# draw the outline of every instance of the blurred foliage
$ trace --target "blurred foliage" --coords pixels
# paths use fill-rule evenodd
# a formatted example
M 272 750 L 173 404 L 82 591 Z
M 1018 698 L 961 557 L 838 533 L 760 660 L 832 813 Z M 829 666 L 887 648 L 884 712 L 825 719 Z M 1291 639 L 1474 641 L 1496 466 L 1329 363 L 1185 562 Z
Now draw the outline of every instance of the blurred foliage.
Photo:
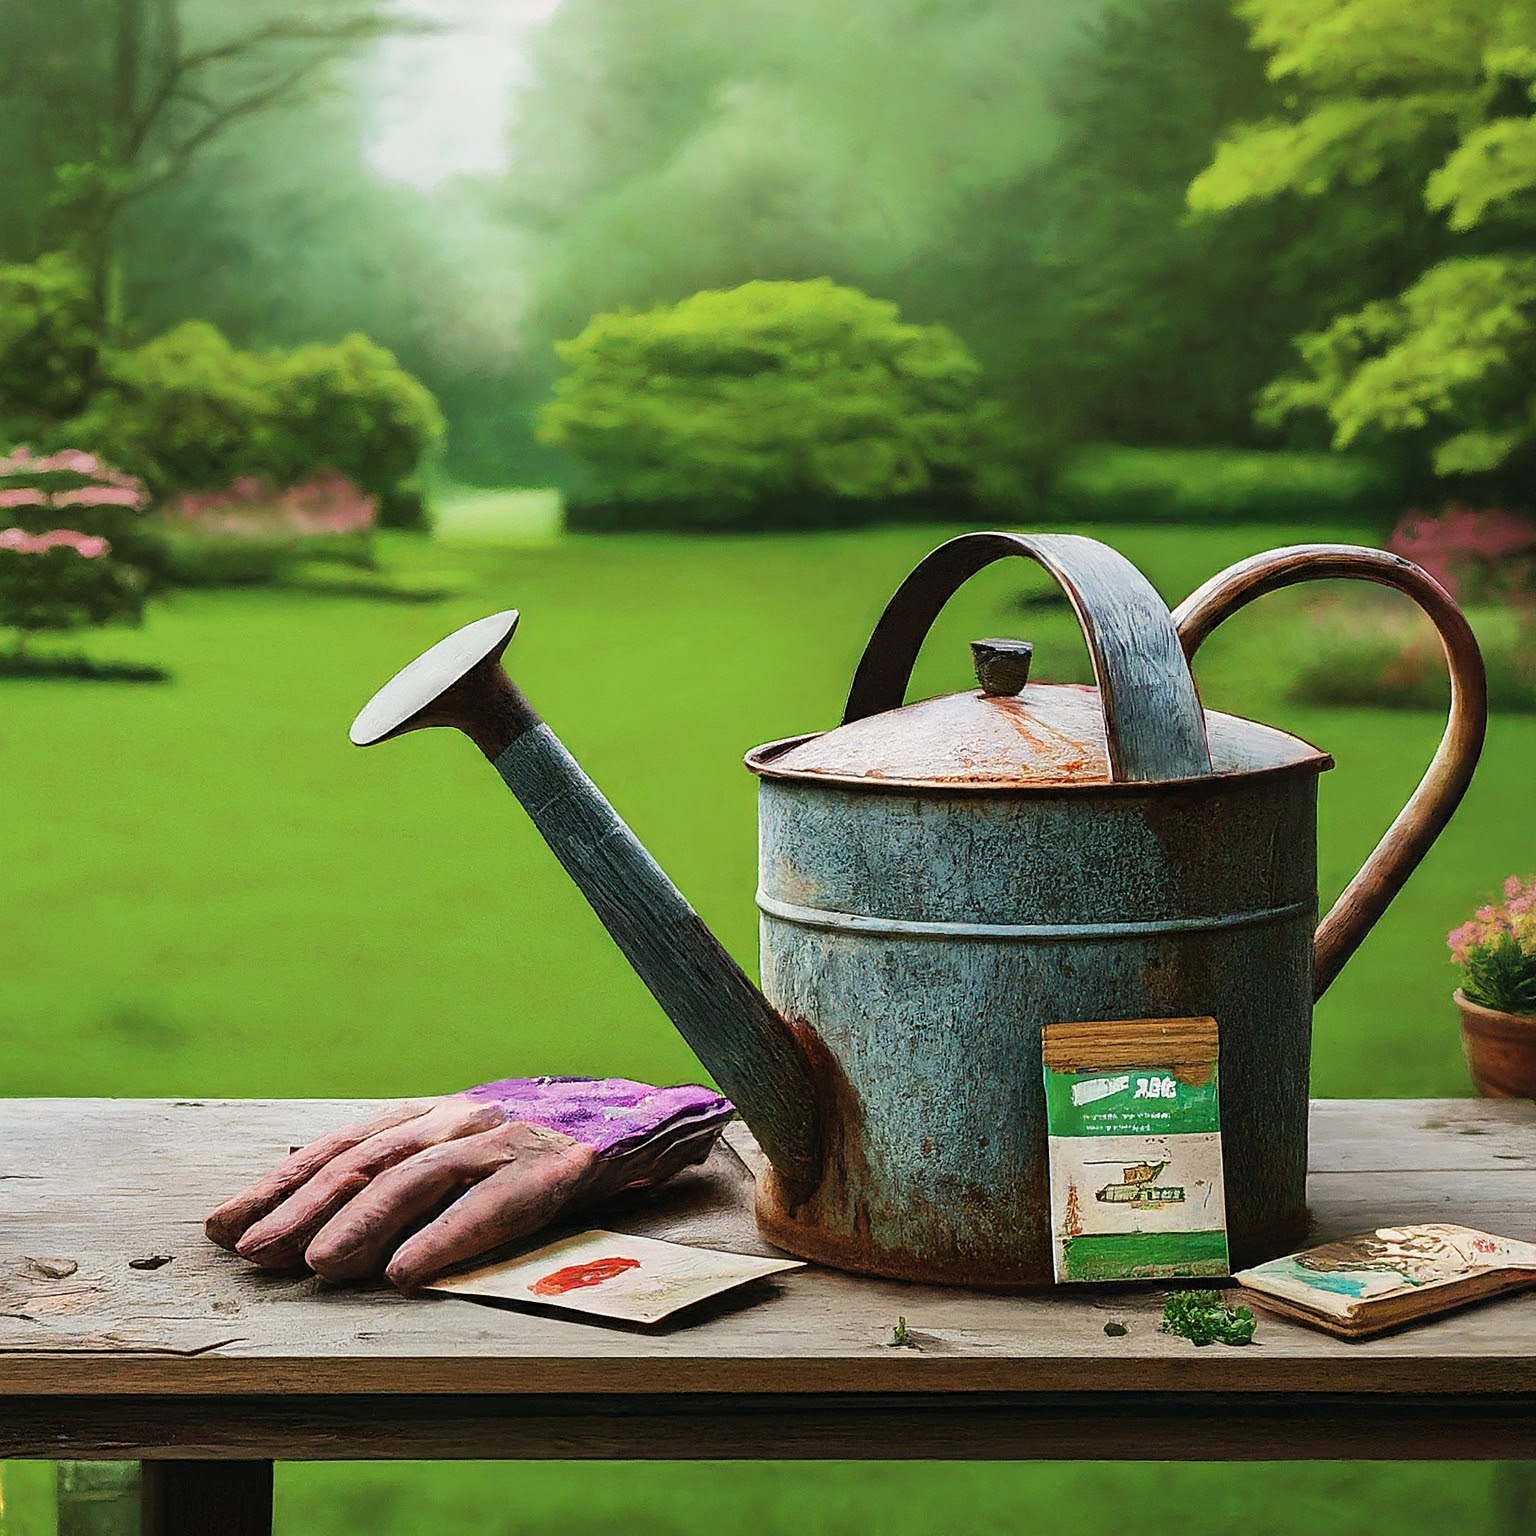
M 372 43 L 420 12 L 344 0 L 58 0 L 46 7 L 0 6 L 0 195 L 17 213 L 0 232 L 0 254 L 18 260 L 70 245 L 110 293 L 125 349 L 189 320 L 207 320 L 244 351 L 371 335 L 435 393 L 453 426 L 446 464 L 461 481 L 538 483 L 576 477 L 569 456 L 534 435 L 539 410 L 560 371 L 552 347 L 600 313 L 680 302 L 697 291 L 822 277 L 896 302 L 911 322 L 946 324 L 968 347 L 1035 454 L 1100 441 L 1163 446 L 1322 446 L 1394 434 L 1400 462 L 1466 472 L 1522 452 L 1525 401 L 1501 386 L 1522 367 L 1526 305 L 1519 268 L 1453 267 L 1426 290 L 1417 283 L 1447 259 L 1501 262 L 1517 252 L 1521 201 L 1536 165 L 1521 47 L 1529 2 L 1489 11 L 1455 0 L 1421 28 L 1413 0 L 1248 4 L 1240 21 L 1223 0 L 850 0 L 833 14 L 815 0 L 749 0 L 725 9 L 687 0 L 564 0 L 527 36 L 505 173 L 420 189 L 374 177 L 365 163 Z M 1309 337 L 1307 368 L 1254 415 L 1257 392 L 1287 369 L 1295 336 Z M 421 525 L 422 500 L 395 486 L 382 509 L 386 522 Z M 1497 338 L 1480 334 L 1487 288 L 1500 288 L 1508 322 Z M 1441 334 L 1419 345 L 1430 310 Z
M 1053 514 L 1104 522 L 1224 523 L 1305 521 L 1324 514 L 1380 523 L 1385 532 L 1401 503 L 1401 482 L 1389 466 L 1377 460 L 1322 452 L 1225 449 L 1174 449 L 1138 448 L 1105 444 L 1084 449 L 1066 464 L 1054 482 L 1048 504 Z
M 1053 74 L 1053 98 L 1059 117 L 1059 143 L 1047 163 L 970 193 L 959 211 L 951 238 L 910 269 L 895 293 L 912 307 L 921 299 L 973 345 L 993 386 L 1023 415 L 1066 444 L 1107 440 L 1150 445 L 1256 444 L 1265 440 L 1251 419 L 1254 395 L 1287 361 L 1289 336 L 1349 304 L 1392 291 L 1411 267 L 1425 218 L 1411 190 L 1384 178 L 1350 206 L 1254 207 L 1223 221 L 1191 220 L 1184 205 L 1188 182 L 1208 160 L 1214 140 L 1232 120 L 1275 110 L 1279 99 L 1226 0 L 1124 0 L 1097 20 Z
M 40 458 L 23 449 L 0 460 L 0 625 L 17 632 L 19 644 L 32 632 L 65 630 L 118 623 L 141 624 L 146 596 L 163 565 L 163 548 L 144 516 L 149 501 L 142 484 L 77 450 Z
M 208 322 L 187 322 L 140 347 L 103 356 L 103 386 L 80 415 L 58 430 L 91 444 L 146 479 L 157 493 L 221 487 L 244 475 L 262 476 L 281 486 L 297 484 L 321 465 L 340 471 L 372 495 L 382 496 L 408 481 L 440 444 L 445 427 L 432 395 L 384 349 L 361 335 L 292 350 L 247 351 L 236 348 Z
M 518 95 L 510 167 L 496 195 L 498 216 L 528 233 L 531 278 L 519 388 L 506 402 L 510 420 L 546 394 L 557 373 L 550 344 L 579 330 L 594 313 L 681 301 L 692 293 L 761 280 L 829 279 L 899 301 L 910 318 L 950 323 L 975 340 L 931 284 L 905 278 L 926 256 L 957 260 L 956 217 L 969 195 L 1042 163 L 1055 139 L 1051 75 L 1102 0 L 849 0 L 831 12 L 817 0 L 752 0 L 714 8 L 689 0 L 565 0 L 532 39 L 529 79 Z
M 1373 594 L 1352 592 L 1348 601 L 1320 599 L 1309 605 L 1310 626 L 1296 647 L 1301 659 L 1289 695 L 1298 702 L 1335 707 L 1347 706 L 1444 713 L 1450 694 L 1441 647 L 1432 626 L 1420 614 L 1390 600 L 1373 600 Z M 1489 707 L 1500 715 L 1536 713 L 1536 629 L 1528 616 L 1509 608 L 1476 607 L 1468 610 L 1486 664 Z
M 0 417 L 16 435 L 25 435 L 35 421 L 68 415 L 81 408 L 94 384 L 100 351 L 100 337 L 92 313 L 88 276 L 79 264 L 64 254 L 49 254 L 34 263 L 0 265 Z
M 804 282 L 754 282 L 730 290 L 701 292 L 676 305 L 600 316 L 556 350 L 568 369 L 542 415 L 541 434 L 576 457 L 591 478 L 582 501 L 614 509 L 608 520 L 615 526 L 749 525 L 870 520 L 906 503 L 974 505 L 1002 481 L 996 415 L 980 394 L 978 365 L 946 328 L 902 323 L 896 306 L 822 279 Z
M 1440 233 L 1402 290 L 1332 314 L 1327 324 L 1298 337 L 1303 371 L 1276 381 L 1264 396 L 1264 413 L 1275 421 L 1299 412 L 1326 412 L 1337 447 L 1389 436 L 1423 442 L 1441 476 L 1494 476 L 1493 484 L 1525 484 L 1536 457 L 1536 398 L 1530 382 L 1536 359 L 1536 263 L 1529 254 L 1536 222 L 1536 5 L 1530 0 L 1488 5 L 1481 0 L 1445 0 L 1430 9 L 1408 0 L 1239 0 L 1254 46 L 1268 53 L 1268 72 L 1284 95 L 1277 111 L 1229 131 L 1188 191 L 1192 210 L 1215 214 L 1279 201 L 1316 207 L 1347 206 L 1383 177 L 1409 175 Z

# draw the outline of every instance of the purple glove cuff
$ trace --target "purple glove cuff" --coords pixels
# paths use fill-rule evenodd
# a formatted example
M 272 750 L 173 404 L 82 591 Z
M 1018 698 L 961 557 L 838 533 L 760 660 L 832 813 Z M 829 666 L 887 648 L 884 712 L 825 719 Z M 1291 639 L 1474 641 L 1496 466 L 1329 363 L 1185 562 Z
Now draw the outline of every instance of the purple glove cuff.
M 735 1111 L 729 1100 L 706 1088 L 688 1085 L 661 1088 L 624 1079 L 569 1076 L 504 1079 L 474 1087 L 458 1095 L 476 1102 L 500 1104 L 514 1119 L 562 1133 L 608 1156 L 627 1153 L 661 1135 L 673 1136 L 723 1124 Z

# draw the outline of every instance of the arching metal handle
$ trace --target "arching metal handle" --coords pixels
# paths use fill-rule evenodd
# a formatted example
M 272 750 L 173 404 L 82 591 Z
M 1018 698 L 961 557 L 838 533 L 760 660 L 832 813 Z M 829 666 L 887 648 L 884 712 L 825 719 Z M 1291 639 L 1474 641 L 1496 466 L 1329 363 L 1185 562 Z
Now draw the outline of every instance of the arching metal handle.
M 1112 779 L 1127 782 L 1153 782 L 1201 777 L 1212 772 L 1201 704 L 1167 607 L 1147 579 L 1124 557 L 1100 542 L 1080 535 L 985 532 L 960 536 L 936 548 L 908 576 L 881 615 L 858 666 L 842 721 L 846 723 L 901 706 L 919 649 L 939 612 L 963 583 L 986 566 L 1011 555 L 1032 559 L 1053 576 L 1070 600 L 1086 638 L 1101 696 Z
M 1254 599 L 1292 584 L 1332 578 L 1360 578 L 1399 590 L 1412 598 L 1434 623 L 1439 635 L 1450 675 L 1451 702 L 1447 728 L 1427 772 L 1368 860 L 1318 926 L 1315 943 L 1315 997 L 1324 993 L 1446 825 L 1467 788 L 1483 744 L 1487 711 L 1485 670 L 1478 644 L 1464 615 L 1445 589 L 1419 566 L 1380 549 L 1343 545 L 1302 545 L 1280 549 L 1242 561 L 1203 584 L 1172 615 L 1188 658 L 1220 623 Z

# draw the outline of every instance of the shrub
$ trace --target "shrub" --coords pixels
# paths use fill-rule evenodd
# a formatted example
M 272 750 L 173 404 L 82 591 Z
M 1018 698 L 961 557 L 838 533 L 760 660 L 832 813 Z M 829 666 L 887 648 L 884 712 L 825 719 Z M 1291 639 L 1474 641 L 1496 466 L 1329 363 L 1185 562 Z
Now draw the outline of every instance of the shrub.
M 1376 521 L 1385 528 L 1401 502 L 1398 475 L 1379 461 L 1330 453 L 1215 449 L 1157 449 L 1096 445 L 1080 452 L 1062 469 L 1050 491 L 1051 509 L 1078 520 L 1101 522 L 1223 523 L 1313 521 L 1334 516 Z
M 1429 619 L 1401 599 L 1381 590 L 1350 587 L 1308 601 L 1312 636 L 1289 692 L 1297 701 L 1333 706 L 1444 710 L 1449 699 L 1448 682 L 1440 641 Z M 1502 606 L 1470 610 L 1487 670 L 1489 706 L 1507 712 L 1536 712 L 1536 630 L 1527 611 Z
M 229 586 L 263 584 L 287 578 L 297 562 L 304 560 L 372 567 L 371 534 L 376 521 L 377 501 L 335 470 L 324 470 L 295 486 L 280 490 L 257 476 L 243 476 L 218 491 L 184 492 L 166 502 L 162 515 L 169 537 L 171 578 L 186 586 Z
M 385 350 L 358 334 L 333 345 L 312 345 L 289 352 L 253 352 L 235 348 L 214 325 L 189 321 L 139 348 L 109 355 L 103 363 L 106 385 L 69 429 L 102 444 L 105 451 L 143 476 L 160 495 L 220 489 L 251 475 L 281 487 L 300 484 L 324 468 L 338 471 L 375 497 L 395 492 L 439 445 L 445 428 L 432 395 Z
M 138 528 L 148 501 L 143 485 L 87 454 L 72 450 L 40 459 L 23 447 L 0 461 L 0 523 L 9 524 L 0 528 L 0 623 L 17 632 L 19 648 L 31 633 L 121 622 L 138 624 L 151 581 L 152 561 L 135 562 L 156 547 Z
M 100 351 L 88 278 L 82 267 L 66 256 L 53 254 L 28 265 L 0 266 L 0 416 L 22 425 L 30 433 L 39 423 L 69 415 L 81 409 L 95 383 Z
M 1476 510 L 1454 505 L 1435 515 L 1412 511 L 1404 515 L 1388 539 L 1387 548 L 1421 566 L 1461 601 L 1507 601 L 1524 607 L 1536 601 L 1536 521 L 1501 509 Z
M 282 483 L 292 483 L 324 465 L 341 472 L 370 494 L 383 498 L 404 485 L 441 443 L 446 429 L 435 399 L 425 386 L 400 366 L 392 353 L 358 333 L 334 345 L 309 345 L 286 354 L 269 354 L 273 408 L 269 462 L 259 469 Z
M 380 491 L 377 521 L 378 527 L 408 532 L 430 532 L 432 525 L 432 516 L 428 491 L 424 480 L 418 475 L 412 475 L 398 484 Z
M 1454 961 L 1462 970 L 1462 992 L 1472 1002 L 1486 1008 L 1509 1013 L 1536 1015 L 1536 876 L 1524 882 L 1512 875 L 1503 885 L 1503 902 L 1481 906 L 1472 919 L 1451 932 L 1446 939 Z
M 728 291 L 703 291 L 676 305 L 597 316 L 576 339 L 556 345 L 567 370 L 540 416 L 539 438 L 567 450 L 582 466 L 587 483 L 573 499 L 573 522 L 587 525 L 743 527 L 861 521 L 880 516 L 963 510 L 975 506 L 984 482 L 994 495 L 1004 451 L 995 413 L 982 398 L 978 364 L 945 328 L 902 323 L 896 306 L 822 279 L 803 282 L 753 282 Z
M 224 485 L 239 474 L 252 473 L 270 450 L 267 446 L 272 408 L 269 372 L 259 354 L 236 350 L 213 324 L 188 321 L 137 349 L 109 354 L 104 360 L 106 386 L 68 428 L 72 434 L 100 444 L 104 452 L 145 479 L 160 497 L 184 489 L 205 489 Z

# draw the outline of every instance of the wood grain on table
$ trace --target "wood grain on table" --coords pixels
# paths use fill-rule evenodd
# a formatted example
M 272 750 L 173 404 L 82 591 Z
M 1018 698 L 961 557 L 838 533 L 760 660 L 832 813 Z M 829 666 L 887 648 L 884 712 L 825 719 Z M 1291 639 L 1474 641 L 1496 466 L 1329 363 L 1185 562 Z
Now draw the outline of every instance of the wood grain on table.
M 298 1144 L 370 1108 L 360 1102 L 0 1100 L 0 1454 L 157 1456 L 582 1455 L 1513 1455 L 1536 1456 L 1536 1295 L 1507 1297 L 1398 1335 L 1353 1344 L 1265 1315 L 1253 1348 L 1200 1348 L 1157 1331 L 1161 1297 L 1150 1287 L 997 1296 L 876 1280 L 809 1268 L 759 1283 L 673 1325 L 646 1331 L 592 1325 L 545 1313 L 262 1273 L 203 1238 L 202 1215 Z M 1311 1199 L 1318 1241 L 1389 1223 L 1447 1220 L 1536 1241 L 1536 1104 L 1460 1101 L 1321 1101 L 1313 1106 Z M 751 1223 L 751 1146 L 737 1141 L 660 1193 L 602 1208 L 587 1224 L 739 1251 L 771 1254 Z M 918 1348 L 889 1344 L 901 1316 Z M 1106 1336 L 1107 1321 L 1126 1323 L 1128 1335 Z

